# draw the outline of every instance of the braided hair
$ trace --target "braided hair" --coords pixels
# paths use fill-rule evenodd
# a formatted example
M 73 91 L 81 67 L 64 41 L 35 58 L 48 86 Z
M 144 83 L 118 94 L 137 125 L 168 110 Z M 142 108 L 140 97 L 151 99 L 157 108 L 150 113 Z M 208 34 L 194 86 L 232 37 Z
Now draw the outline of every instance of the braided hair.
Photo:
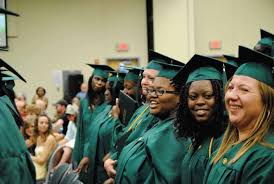
M 215 99 L 215 104 L 212 115 L 208 121 L 207 125 L 200 125 L 195 119 L 191 113 L 188 107 L 188 94 L 191 83 L 189 83 L 182 87 L 181 91 L 180 102 L 179 106 L 177 110 L 177 114 L 174 126 L 175 126 L 175 132 L 178 137 L 186 137 L 191 138 L 194 149 L 195 151 L 206 137 L 217 137 L 221 135 L 224 130 L 223 121 L 224 123 L 224 113 L 223 92 L 222 85 L 220 81 L 216 80 L 210 80 L 212 86 Z

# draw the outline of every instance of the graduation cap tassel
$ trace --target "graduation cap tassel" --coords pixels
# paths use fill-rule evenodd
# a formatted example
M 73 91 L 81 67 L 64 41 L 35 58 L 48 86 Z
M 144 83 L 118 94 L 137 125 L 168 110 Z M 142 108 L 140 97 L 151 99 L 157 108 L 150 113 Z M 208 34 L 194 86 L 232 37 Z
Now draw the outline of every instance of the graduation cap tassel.
M 225 86 L 227 82 L 227 77 L 224 63 L 223 65 L 223 69 L 222 78 L 223 85 L 223 89 L 225 89 Z
M 226 73 L 225 64 L 223 64 L 223 68 L 222 79 L 223 87 L 222 85 L 223 90 L 222 88 L 223 94 L 223 99 L 224 99 L 225 90 L 225 86 L 227 82 L 227 77 Z M 224 109 L 224 113 L 223 114 L 226 120 L 227 118 L 228 120 L 228 114 L 226 110 L 227 109 Z M 224 100 L 223 101 L 223 103 L 225 103 Z
M 137 91 L 136 100 L 138 104 L 138 106 L 140 106 L 142 102 L 141 103 L 140 95 L 141 97 L 140 93 L 139 88 L 140 90 L 142 76 L 142 72 L 140 71 L 139 73 L 137 85 Z

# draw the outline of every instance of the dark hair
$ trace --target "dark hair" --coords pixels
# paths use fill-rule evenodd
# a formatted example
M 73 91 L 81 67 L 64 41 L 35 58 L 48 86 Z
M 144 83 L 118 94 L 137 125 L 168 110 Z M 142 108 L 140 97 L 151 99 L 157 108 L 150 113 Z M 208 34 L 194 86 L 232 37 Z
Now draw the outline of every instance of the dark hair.
M 175 126 L 175 132 L 178 137 L 186 137 L 191 138 L 194 149 L 195 151 L 198 147 L 206 137 L 219 137 L 224 130 L 223 122 L 225 121 L 224 118 L 223 91 L 221 82 L 217 80 L 210 80 L 212 86 L 215 99 L 215 106 L 213 110 L 212 117 L 211 116 L 206 125 L 202 126 L 198 124 L 188 108 L 188 94 L 191 83 L 189 83 L 182 87 L 181 91 L 180 102 L 179 106 L 177 110 L 177 114 L 174 126 Z
M 45 88 L 44 88 L 41 86 L 39 86 L 36 90 L 36 94 L 38 94 L 38 90 L 41 89 L 43 90 L 45 96 L 46 92 Z
M 121 81 L 114 81 L 116 82 L 112 81 L 109 81 L 109 85 L 111 86 L 111 90 L 110 91 L 112 97 L 112 101 L 108 104 L 113 105 L 115 105 L 116 101 L 116 98 L 120 97 L 119 96 L 120 90 L 123 90 L 124 86 L 123 88 L 123 82 Z
M 90 77 L 88 81 L 88 89 L 86 97 L 88 99 L 89 103 L 90 104 L 94 104 L 94 100 L 96 96 L 97 98 L 99 95 L 100 102 L 99 104 L 103 103 L 105 98 L 104 95 L 105 89 L 104 87 L 101 91 L 95 92 L 92 87 L 92 82 L 94 75 L 90 76 Z

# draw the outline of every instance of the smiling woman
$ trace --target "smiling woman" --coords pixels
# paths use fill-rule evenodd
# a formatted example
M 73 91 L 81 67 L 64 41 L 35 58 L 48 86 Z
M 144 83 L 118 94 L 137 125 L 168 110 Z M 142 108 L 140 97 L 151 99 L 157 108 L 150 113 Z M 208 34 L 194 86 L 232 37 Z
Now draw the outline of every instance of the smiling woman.
M 179 137 L 186 137 L 189 141 L 189 150 L 181 165 L 181 183 L 202 183 L 206 165 L 212 152 L 217 149 L 217 143 L 216 139 L 223 133 L 224 111 L 222 96 L 223 63 L 217 60 L 199 55 L 194 55 L 182 70 L 178 74 L 175 80 L 180 81 L 185 84 L 181 91 L 181 97 L 175 124 L 177 133 Z M 234 67 L 226 64 L 227 68 Z M 229 77 L 232 73 L 227 73 Z
M 54 137 L 52 134 L 52 127 L 50 119 L 47 115 L 43 114 L 38 117 L 38 118 L 35 123 L 34 128 L 34 136 L 36 140 L 35 156 L 31 156 L 33 162 L 35 167 L 36 173 L 36 180 L 44 180 L 46 176 L 47 172 L 47 163 L 50 156 L 56 147 L 56 142 Z
M 204 183 L 273 183 L 274 167 L 274 141 L 273 129 L 274 107 L 274 92 L 273 88 L 274 82 L 272 71 L 273 63 L 273 58 L 244 47 L 239 47 L 239 57 L 241 64 L 228 84 L 226 89 L 225 102 L 229 117 L 229 123 L 224 135 L 222 142 L 218 151 L 207 168 L 204 180 Z
M 142 136 L 125 146 L 120 154 L 116 171 L 115 183 L 179 183 L 180 177 L 179 166 L 180 168 L 180 160 L 182 160 L 185 154 L 186 150 L 184 146 L 183 141 L 179 141 L 176 137 L 173 130 L 173 125 L 175 116 L 176 108 L 179 102 L 179 94 L 177 93 L 180 85 L 177 85 L 171 82 L 171 80 L 181 67 L 173 65 L 163 64 L 163 68 L 148 89 L 148 93 L 147 97 L 149 101 L 150 112 L 155 118 L 146 129 Z
M 150 88 L 148 90 L 148 99 L 149 101 L 150 113 L 159 118 L 164 118 L 170 115 L 170 113 L 175 110 L 179 102 L 179 98 L 178 93 L 176 95 L 176 90 L 174 86 L 170 85 L 170 81 L 168 78 L 162 77 L 157 77 L 154 81 Z

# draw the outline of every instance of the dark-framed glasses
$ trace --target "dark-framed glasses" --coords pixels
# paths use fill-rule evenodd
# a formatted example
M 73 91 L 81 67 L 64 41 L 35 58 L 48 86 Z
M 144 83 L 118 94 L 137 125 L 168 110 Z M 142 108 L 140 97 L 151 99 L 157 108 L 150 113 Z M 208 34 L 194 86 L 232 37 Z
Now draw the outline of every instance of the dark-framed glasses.
M 154 92 L 157 96 L 161 96 L 166 93 L 173 94 L 179 94 L 179 92 L 175 91 L 170 91 L 163 89 L 157 89 L 149 88 L 146 90 L 149 95 L 152 95 Z

